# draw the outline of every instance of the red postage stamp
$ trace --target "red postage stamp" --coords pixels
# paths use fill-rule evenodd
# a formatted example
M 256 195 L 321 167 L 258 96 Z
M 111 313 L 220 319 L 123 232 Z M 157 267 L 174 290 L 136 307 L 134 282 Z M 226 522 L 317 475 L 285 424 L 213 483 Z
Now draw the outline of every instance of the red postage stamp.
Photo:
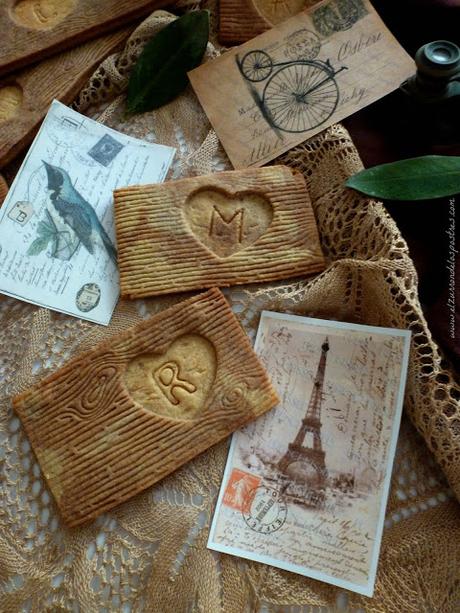
M 251 501 L 251 492 L 255 492 L 261 481 L 261 477 L 250 474 L 234 468 L 229 478 L 223 499 L 223 504 L 243 512 L 247 506 Z

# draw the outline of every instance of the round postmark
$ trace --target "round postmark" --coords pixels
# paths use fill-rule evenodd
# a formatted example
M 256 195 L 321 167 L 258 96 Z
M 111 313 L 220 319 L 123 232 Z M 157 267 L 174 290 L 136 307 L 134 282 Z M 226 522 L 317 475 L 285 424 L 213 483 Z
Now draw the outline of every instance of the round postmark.
M 94 168 L 98 165 L 96 161 L 84 152 L 80 152 L 79 150 L 75 149 L 71 152 L 74 158 L 78 163 L 91 168 Z
M 82 147 L 90 135 L 88 128 L 84 125 L 84 120 L 80 120 L 70 115 L 50 114 L 45 123 L 44 127 L 50 140 L 56 145 L 67 150 L 77 150 Z
M 76 305 L 78 309 L 82 312 L 88 312 L 94 309 L 99 303 L 101 295 L 101 291 L 99 286 L 95 283 L 85 283 L 76 294 Z
M 304 28 L 292 33 L 288 38 L 285 52 L 286 56 L 295 61 L 310 61 L 317 57 L 321 47 L 321 42 L 318 35 L 310 30 Z
M 249 528 L 254 531 L 264 534 L 269 534 L 278 530 L 284 525 L 287 515 L 287 505 L 285 499 L 279 491 L 265 485 L 250 490 L 247 495 L 243 506 L 242 513 L 244 520 Z

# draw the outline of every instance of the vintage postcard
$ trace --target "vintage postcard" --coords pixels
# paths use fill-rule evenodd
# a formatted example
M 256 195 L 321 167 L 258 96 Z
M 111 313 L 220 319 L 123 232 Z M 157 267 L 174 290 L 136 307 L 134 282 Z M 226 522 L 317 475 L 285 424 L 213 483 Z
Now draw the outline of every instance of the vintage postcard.
M 350 115 L 394 90 L 407 78 L 415 72 L 414 62 L 395 39 L 367 0 L 325 0 L 244 44 L 201 66 L 189 73 L 192 85 L 206 113 L 235 168 L 262 165 L 334 123 Z
M 119 295 L 119 282 L 113 213 L 113 190 L 118 187 L 146 183 L 163 182 L 175 152 L 173 148 L 145 142 L 117 132 L 72 110 L 58 102 L 54 101 L 11 187 L 0 211 L 0 292 L 41 306 L 101 324 L 108 325 Z
M 207 546 L 215 550 L 265 563 L 370 596 L 373 592 L 386 505 L 403 401 L 410 342 L 410 331 L 352 324 L 267 312 L 262 312 L 255 348 L 282 401 L 275 409 L 234 434 Z

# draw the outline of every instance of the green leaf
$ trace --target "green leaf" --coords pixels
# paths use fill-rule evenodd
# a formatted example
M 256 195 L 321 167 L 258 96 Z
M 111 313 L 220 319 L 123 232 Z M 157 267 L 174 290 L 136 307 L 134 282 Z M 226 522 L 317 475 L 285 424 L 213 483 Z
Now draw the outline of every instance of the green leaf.
M 27 251 L 27 255 L 32 256 L 37 255 L 47 248 L 50 236 L 43 237 L 42 236 L 35 239 L 32 243 Z
M 376 166 L 362 171 L 349 178 L 346 182 L 347 186 L 374 197 L 392 200 L 422 200 L 450 196 L 460 193 L 460 157 L 429 155 Z
M 164 28 L 146 45 L 133 69 L 128 86 L 127 109 L 128 114 L 140 113 L 160 107 L 175 98 L 188 84 L 187 72 L 199 65 L 206 49 L 209 35 L 209 13 L 205 10 L 188 12 Z

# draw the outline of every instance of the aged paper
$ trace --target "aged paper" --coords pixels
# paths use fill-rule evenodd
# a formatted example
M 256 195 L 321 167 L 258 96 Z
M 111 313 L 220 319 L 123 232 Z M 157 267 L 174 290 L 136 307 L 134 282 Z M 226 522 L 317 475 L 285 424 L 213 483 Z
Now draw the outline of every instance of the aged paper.
M 79 114 L 58 102 L 54 101 L 12 185 L 0 211 L 0 292 L 45 307 L 104 325 L 108 324 L 119 296 L 119 283 L 113 213 L 113 189 L 122 186 L 163 181 L 175 154 L 174 148 L 145 142 L 122 134 Z
M 325 0 L 306 11 L 302 12 L 261 35 L 190 72 L 190 80 L 205 111 L 235 168 L 262 165 L 332 124 L 350 115 L 394 90 L 415 71 L 414 62 L 387 29 L 371 5 L 367 0 Z
M 254 349 L 267 369 L 281 402 L 275 409 L 235 434 L 233 438 L 208 543 L 209 548 L 272 565 L 370 596 L 373 592 L 386 504 L 403 400 L 411 332 L 263 312 Z

